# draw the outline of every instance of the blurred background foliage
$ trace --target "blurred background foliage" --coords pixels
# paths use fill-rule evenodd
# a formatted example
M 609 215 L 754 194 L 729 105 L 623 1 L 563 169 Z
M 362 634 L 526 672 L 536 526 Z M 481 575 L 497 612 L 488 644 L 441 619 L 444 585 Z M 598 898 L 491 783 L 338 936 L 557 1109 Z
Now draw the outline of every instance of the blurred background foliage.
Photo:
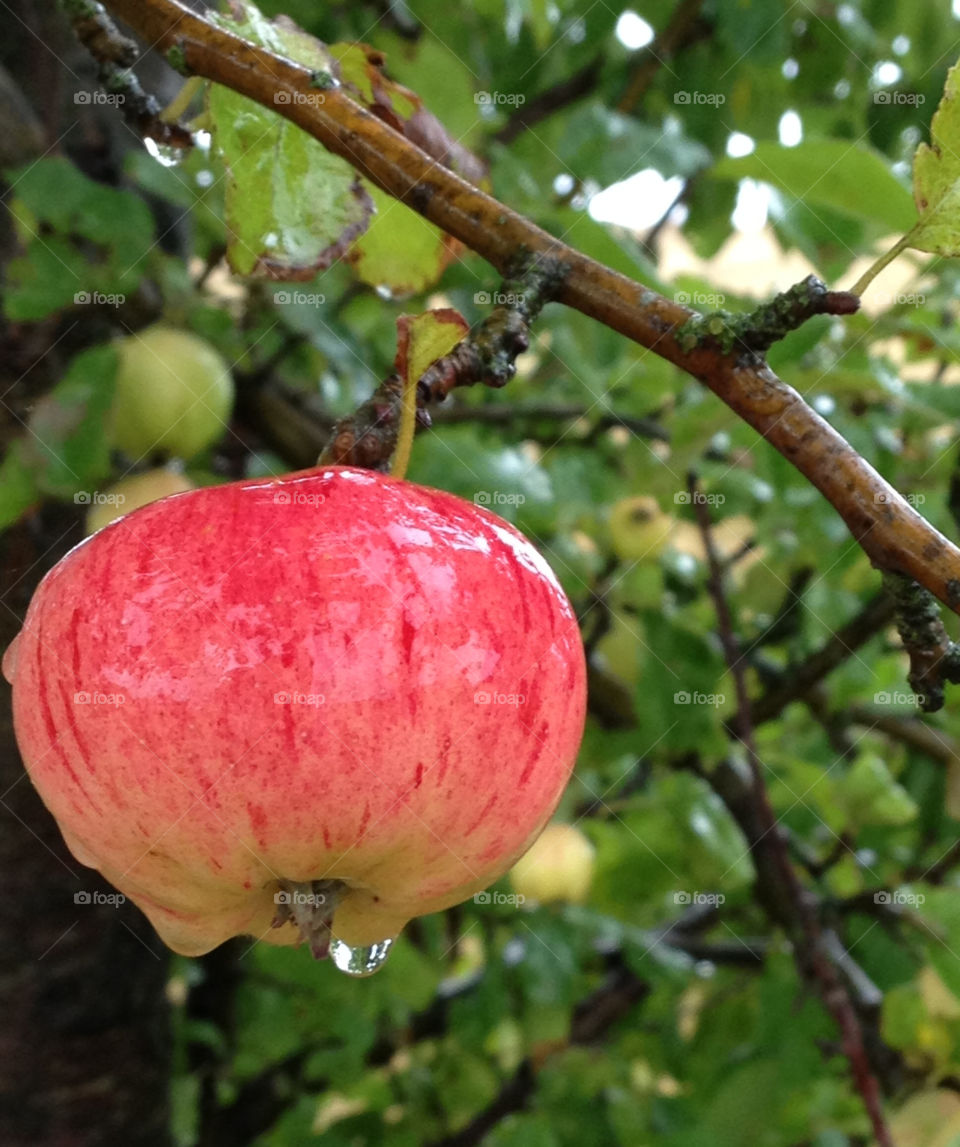
M 470 903 L 413 924 L 376 977 L 355 982 L 297 952 L 236 943 L 202 960 L 175 959 L 167 992 L 175 1019 L 174 1129 L 177 1143 L 376 1145 L 736 1145 L 841 1147 L 872 1141 L 831 1019 L 798 974 L 781 929 L 757 896 L 750 850 L 718 777 L 744 764 L 726 726 L 734 710 L 685 477 L 693 469 L 707 495 L 754 695 L 789 692 L 798 668 L 879 594 L 879 579 L 831 507 L 777 454 L 687 375 L 580 314 L 549 306 L 509 388 L 455 393 L 415 445 L 409 478 L 488 502 L 541 546 L 578 610 L 591 662 L 591 715 L 579 764 L 556 818 L 577 824 L 596 849 L 592 888 L 584 903 Z M 834 286 L 848 286 L 877 250 L 912 222 L 909 167 L 958 51 L 960 21 L 947 1 L 879 0 L 784 5 L 775 0 L 635 0 L 630 9 L 575 0 L 425 0 L 343 3 L 263 0 L 266 14 L 285 13 L 326 43 L 362 40 L 385 53 L 387 74 L 417 92 L 455 139 L 487 160 L 493 193 L 581 250 L 702 309 L 743 309 L 813 269 Z M 351 412 L 393 368 L 396 317 L 442 303 L 479 322 L 497 278 L 479 258 L 461 249 L 426 290 L 400 297 L 341 262 L 296 285 L 233 277 L 225 267 L 224 168 L 212 150 L 151 154 L 123 130 L 109 178 L 68 133 L 54 153 L 7 164 L 4 323 L 27 346 L 59 349 L 5 399 L 6 449 L 0 468 L 0 520 L 5 526 L 166 459 L 125 457 L 111 450 L 106 428 L 116 361 L 110 342 L 159 319 L 202 335 L 231 363 L 238 394 L 234 418 L 213 447 L 179 463 L 202 484 L 308 466 L 336 418 Z M 850 642 L 830 675 L 762 716 L 756 737 L 771 797 L 804 883 L 818 896 L 903 1146 L 960 1143 L 960 901 L 954 869 L 960 800 L 956 694 L 939 713 L 919 719 L 905 683 L 906 662 L 887 614 Z M 874 284 L 859 316 L 815 319 L 772 349 L 770 363 L 947 536 L 957 536 L 958 268 L 949 261 L 906 255 Z M 437 255 L 416 216 L 396 210 L 390 239 Z M 27 368 L 14 356 L 8 386 Z

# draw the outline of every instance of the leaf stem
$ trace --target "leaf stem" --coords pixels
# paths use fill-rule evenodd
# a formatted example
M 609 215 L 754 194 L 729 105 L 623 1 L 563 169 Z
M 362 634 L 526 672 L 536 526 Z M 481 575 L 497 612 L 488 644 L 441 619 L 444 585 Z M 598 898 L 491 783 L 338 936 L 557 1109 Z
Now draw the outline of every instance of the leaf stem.
M 390 476 L 400 479 L 404 478 L 410 461 L 416 423 L 418 379 L 409 377 L 405 378 L 402 399 L 401 418 L 396 448 L 391 465 Z
M 904 235 L 887 251 L 876 260 L 864 273 L 850 291 L 853 295 L 861 296 L 876 276 L 905 249 L 910 246 L 910 240 L 913 232 L 912 229 Z

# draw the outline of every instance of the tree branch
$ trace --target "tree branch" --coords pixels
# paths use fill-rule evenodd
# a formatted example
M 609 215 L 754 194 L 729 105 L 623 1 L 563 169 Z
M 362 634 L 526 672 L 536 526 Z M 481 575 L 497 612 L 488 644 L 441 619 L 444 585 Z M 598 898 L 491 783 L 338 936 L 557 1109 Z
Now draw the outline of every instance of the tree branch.
M 872 598 L 858 615 L 832 635 L 822 647 L 798 665 L 792 667 L 783 675 L 783 679 L 754 701 L 751 707 L 751 723 L 755 726 L 776 718 L 790 703 L 803 697 L 874 635 L 893 620 L 895 609 L 893 601 L 885 591 Z
M 600 76 L 603 57 L 598 55 L 580 69 L 524 104 L 491 137 L 506 146 L 530 127 L 589 94 L 596 86 Z
M 746 667 L 735 636 L 732 615 L 724 590 L 722 571 L 715 549 L 706 499 L 700 496 L 694 475 L 689 475 L 688 484 L 707 558 L 709 591 L 715 605 L 720 639 L 735 688 L 737 733 L 745 751 L 750 773 L 749 789 L 756 824 L 770 844 L 768 855 L 777 868 L 777 881 L 790 898 L 780 909 L 794 944 L 795 958 L 801 974 L 818 985 L 820 995 L 841 1033 L 842 1046 L 880 1147 L 895 1147 L 883 1114 L 880 1089 L 872 1070 L 858 1016 L 835 960 L 836 939 L 823 929 L 816 902 L 801 883 L 790 857 L 764 782 L 762 765 L 756 750 L 746 678 Z
M 660 70 L 673 55 L 710 34 L 713 25 L 700 16 L 704 0 L 680 0 L 663 32 L 643 52 L 641 60 L 619 102 L 618 110 L 630 113 L 647 92 Z
M 562 265 L 566 273 L 556 295 L 557 300 L 609 326 L 698 378 L 804 474 L 839 511 L 851 533 L 877 567 L 912 577 L 952 609 L 960 606 L 960 551 L 921 516 L 827 423 L 760 360 L 704 342 L 687 351 L 679 344 L 675 332 L 693 317 L 693 312 L 571 248 L 443 166 L 336 87 L 326 91 L 323 103 L 305 97 L 312 94 L 310 69 L 247 42 L 189 12 L 175 0 L 108 0 L 108 8 L 150 43 L 175 54 L 175 61 L 190 72 L 221 83 L 290 119 L 380 187 L 480 254 L 504 275 L 520 253 Z M 288 103 L 275 101 L 278 92 L 288 93 Z

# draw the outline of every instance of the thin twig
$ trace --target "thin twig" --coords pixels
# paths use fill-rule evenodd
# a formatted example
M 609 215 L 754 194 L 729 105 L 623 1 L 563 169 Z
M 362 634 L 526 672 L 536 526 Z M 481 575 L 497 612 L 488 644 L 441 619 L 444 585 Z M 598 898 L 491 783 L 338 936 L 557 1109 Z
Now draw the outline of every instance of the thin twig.
M 754 701 L 751 707 L 751 723 L 755 726 L 776 718 L 789 704 L 804 697 L 809 691 L 893 620 L 895 610 L 893 601 L 885 592 L 871 599 L 853 619 L 834 633 L 821 648 L 797 665 L 791 666 L 780 681 Z
M 493 139 L 502 144 L 507 145 L 535 124 L 576 102 L 594 90 L 600 77 L 603 57 L 597 56 L 577 71 L 521 105 L 493 135 Z
M 883 1114 L 880 1089 L 869 1061 L 859 1020 L 848 991 L 829 952 L 829 938 L 822 928 L 815 902 L 801 882 L 792 863 L 764 782 L 762 766 L 755 745 L 745 666 L 735 634 L 730 607 L 724 590 L 722 569 L 714 546 L 708 505 L 698 488 L 695 476 L 690 474 L 688 486 L 702 538 L 708 566 L 708 589 L 716 610 L 720 640 L 733 681 L 736 699 L 736 725 L 739 739 L 744 748 L 752 779 L 752 798 L 759 823 L 772 844 L 771 854 L 779 869 L 780 882 L 791 896 L 787 914 L 791 919 L 796 961 L 801 974 L 817 982 L 822 1000 L 839 1027 L 844 1053 L 849 1061 L 855 1086 L 860 1094 L 880 1147 L 895 1147 Z
M 645 95 L 661 69 L 672 56 L 711 33 L 713 24 L 701 18 L 702 0 L 680 0 L 660 35 L 646 48 L 641 50 L 639 63 L 617 107 L 622 112 L 631 112 Z

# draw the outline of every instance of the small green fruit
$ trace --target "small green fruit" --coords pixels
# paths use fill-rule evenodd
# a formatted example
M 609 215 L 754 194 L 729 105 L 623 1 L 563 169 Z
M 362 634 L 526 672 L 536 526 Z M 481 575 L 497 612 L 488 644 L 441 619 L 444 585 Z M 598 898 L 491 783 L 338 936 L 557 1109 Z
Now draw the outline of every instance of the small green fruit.
M 614 607 L 611 615 L 609 628 L 596 644 L 595 652 L 602 657 L 604 666 L 623 681 L 634 686 L 639 681 L 640 671 L 640 651 L 643 641 L 643 622 L 635 615 L 624 613 L 621 609 Z
M 111 443 L 134 459 L 160 451 L 188 460 L 221 436 L 232 411 L 234 386 L 228 365 L 211 345 L 191 333 L 156 325 L 118 342 L 119 362 L 110 425 Z
M 529 900 L 544 904 L 557 902 L 582 903 L 588 895 L 593 872 L 595 850 L 588 838 L 572 824 L 549 824 L 533 845 L 510 871 L 510 882 L 515 892 Z
M 165 468 L 159 468 L 124 478 L 97 496 L 97 500 L 88 510 L 86 518 L 86 532 L 88 536 L 131 511 L 167 496 L 196 488 L 194 484 L 181 473 Z
M 657 502 L 653 497 L 641 495 L 623 499 L 614 504 L 610 512 L 609 527 L 612 547 L 617 557 L 624 561 L 654 560 L 660 553 L 666 544 L 674 525 L 673 517 L 662 512 Z

